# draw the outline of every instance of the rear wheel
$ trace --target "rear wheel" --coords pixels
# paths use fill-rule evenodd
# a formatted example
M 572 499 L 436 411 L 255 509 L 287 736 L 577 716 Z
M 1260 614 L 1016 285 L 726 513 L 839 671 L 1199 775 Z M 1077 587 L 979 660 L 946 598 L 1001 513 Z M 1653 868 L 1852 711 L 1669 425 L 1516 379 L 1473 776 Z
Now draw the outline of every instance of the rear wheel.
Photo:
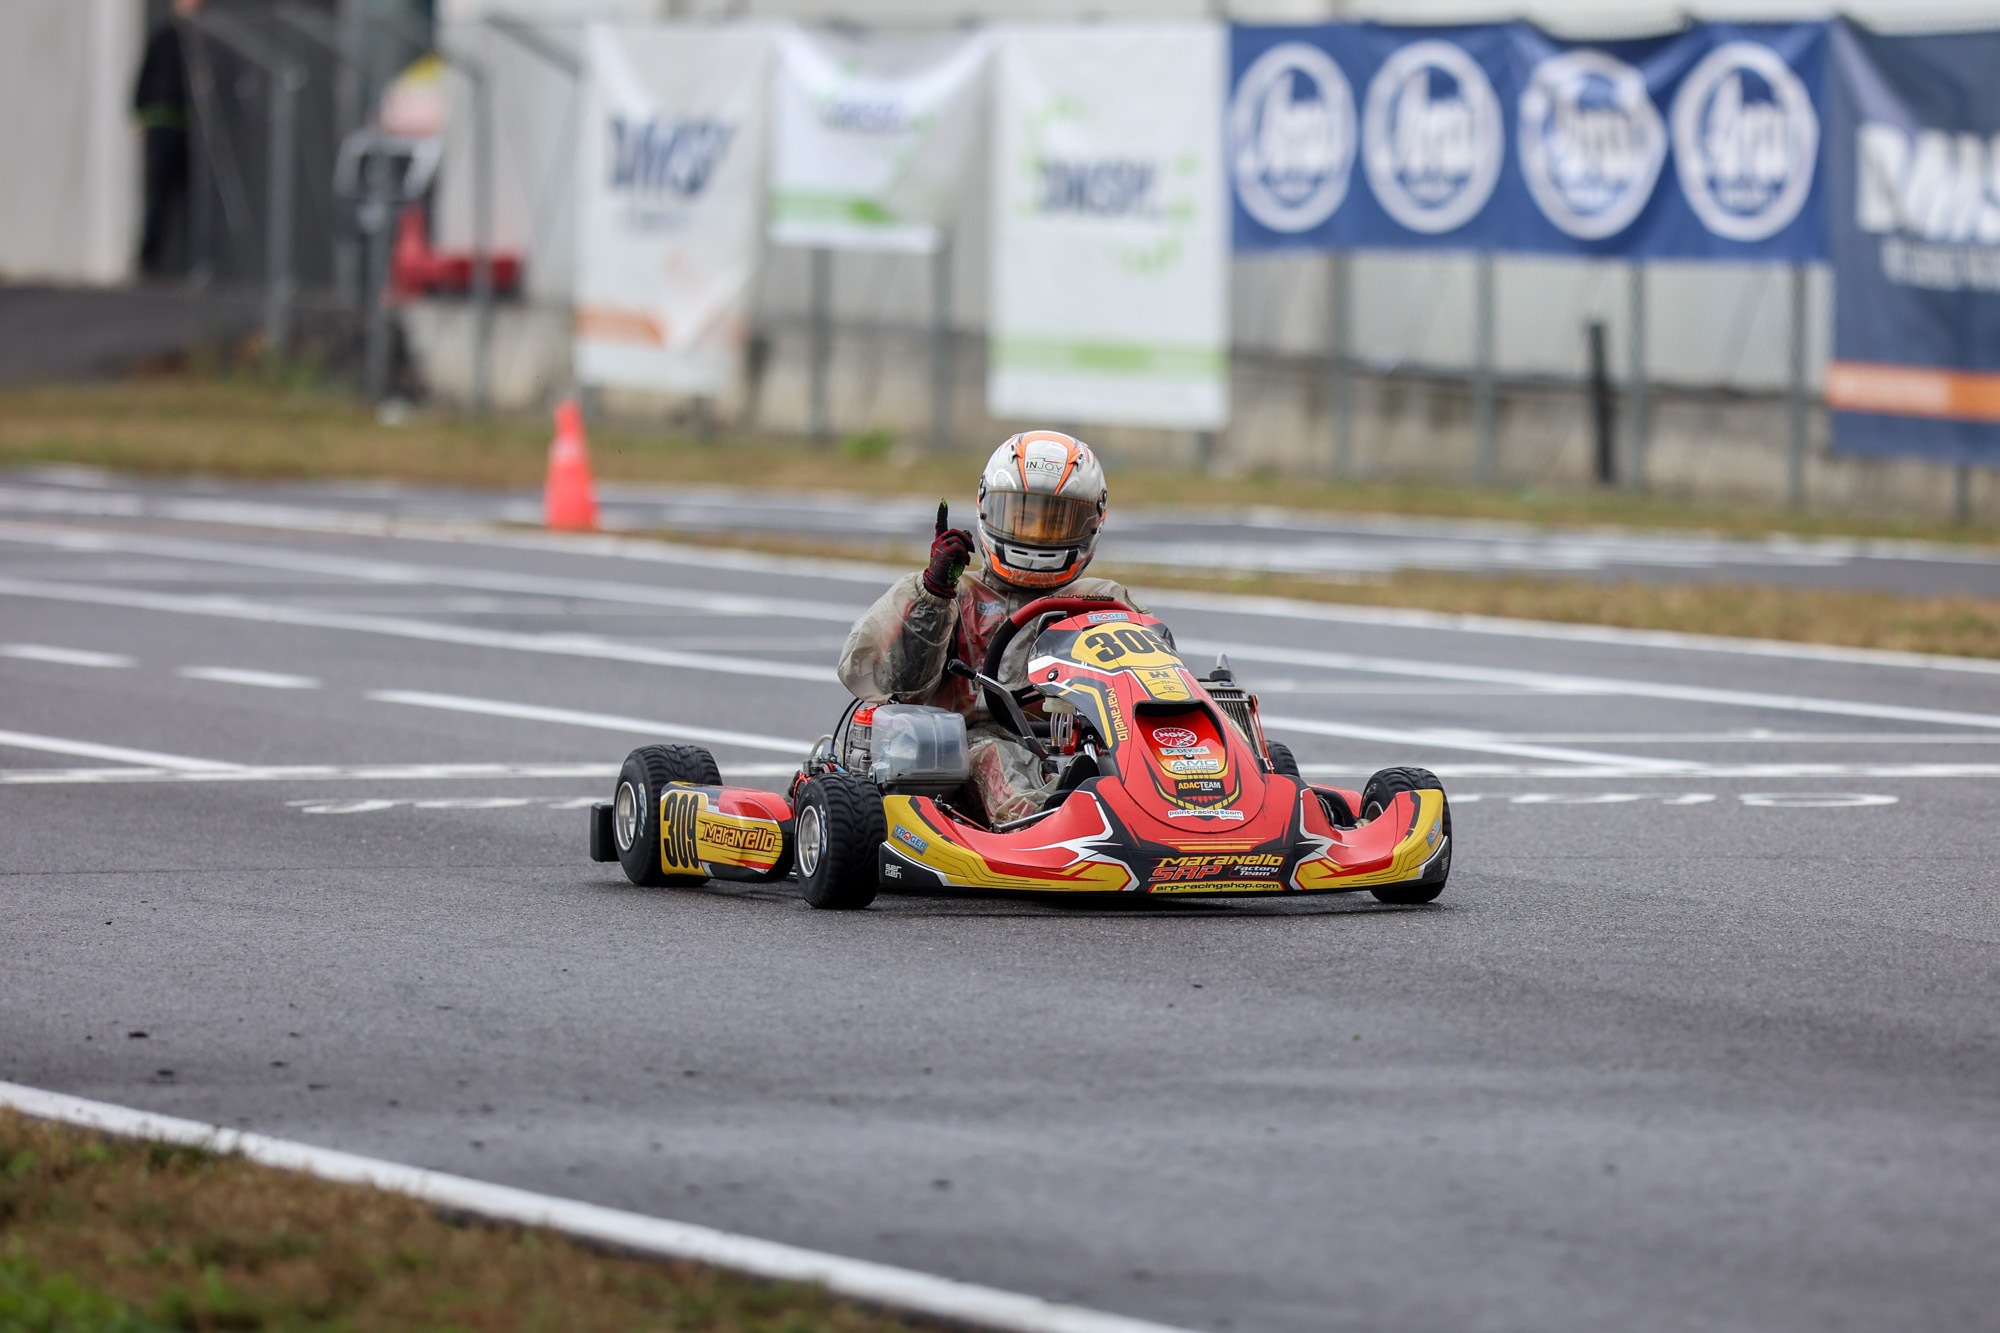
M 1449 803 L 1445 800 L 1440 823 L 1441 833 L 1446 841 L 1443 855 L 1432 865 L 1427 879 L 1376 886 L 1370 890 L 1377 900 L 1388 904 L 1407 905 L 1427 903 L 1437 899 L 1445 886 L 1450 866 L 1452 825 Z M 1363 788 L 1361 817 L 1364 821 L 1377 818 L 1397 794 L 1429 790 L 1443 791 L 1442 783 L 1433 773 L 1420 768 L 1393 768 L 1380 771 L 1370 777 Z
M 828 773 L 812 777 L 798 790 L 795 818 L 795 865 L 805 900 L 817 909 L 846 910 L 865 908 L 879 890 L 879 850 L 887 834 L 881 794 L 872 782 L 848 774 Z
M 1274 773 L 1288 777 L 1303 784 L 1298 763 L 1289 747 L 1280 742 L 1266 741 L 1266 751 Z
M 722 778 L 711 754 L 703 747 L 684 745 L 651 745 L 633 750 L 623 764 L 614 793 L 612 816 L 613 843 L 622 868 L 633 883 L 649 887 L 698 885 L 706 882 L 706 876 L 668 874 L 663 870 L 659 796 L 675 782 L 719 787 Z

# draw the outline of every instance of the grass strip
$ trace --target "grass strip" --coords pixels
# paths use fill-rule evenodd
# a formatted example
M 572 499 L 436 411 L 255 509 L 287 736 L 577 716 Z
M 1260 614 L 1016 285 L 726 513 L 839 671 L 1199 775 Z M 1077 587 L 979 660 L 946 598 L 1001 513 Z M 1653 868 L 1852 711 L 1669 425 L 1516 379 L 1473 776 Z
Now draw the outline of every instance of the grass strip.
M 167 1330 L 575 1330 L 663 1330 L 738 1333 L 889 1333 L 921 1327 L 804 1285 L 762 1281 L 692 1264 L 608 1254 L 548 1231 L 449 1219 L 417 1199 L 278 1170 L 197 1149 L 101 1135 L 0 1110 L 0 1329 L 25 1333 L 163 1333 Z
M 515 417 L 480 421 L 421 412 L 393 427 L 345 394 L 242 377 L 179 374 L 92 384 L 0 389 L 0 464 L 77 463 L 149 475 L 206 475 L 244 479 L 371 479 L 486 487 L 531 487 L 542 480 L 551 426 L 543 420 Z M 1619 491 L 1500 489 L 1450 485 L 1315 479 L 1262 471 L 1227 477 L 1167 466 L 1126 464 L 1111 458 L 1113 495 L 1119 504 L 1282 507 L 1294 510 L 1492 519 L 1551 525 L 1602 524 L 1751 536 L 1778 533 L 2000 542 L 2000 530 L 1988 527 L 1843 515 L 1804 515 L 1767 507 L 1698 504 Z M 751 488 L 933 497 L 969 495 L 983 449 L 935 456 L 899 450 L 892 432 L 872 431 L 829 446 L 741 433 L 708 437 L 610 423 L 592 427 L 591 450 L 598 476 L 609 481 L 732 485 Z

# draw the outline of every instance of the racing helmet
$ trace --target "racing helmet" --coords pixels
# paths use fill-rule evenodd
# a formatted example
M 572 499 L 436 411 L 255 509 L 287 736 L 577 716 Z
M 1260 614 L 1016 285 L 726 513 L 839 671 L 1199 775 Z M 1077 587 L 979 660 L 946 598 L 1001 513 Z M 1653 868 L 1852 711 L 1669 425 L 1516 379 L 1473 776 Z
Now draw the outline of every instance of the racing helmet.
M 1108 499 L 1104 471 L 1087 444 L 1052 429 L 1018 433 L 995 450 L 982 473 L 978 498 L 978 533 L 991 575 L 1015 588 L 1036 590 L 1060 587 L 1079 576 L 1093 556 Z

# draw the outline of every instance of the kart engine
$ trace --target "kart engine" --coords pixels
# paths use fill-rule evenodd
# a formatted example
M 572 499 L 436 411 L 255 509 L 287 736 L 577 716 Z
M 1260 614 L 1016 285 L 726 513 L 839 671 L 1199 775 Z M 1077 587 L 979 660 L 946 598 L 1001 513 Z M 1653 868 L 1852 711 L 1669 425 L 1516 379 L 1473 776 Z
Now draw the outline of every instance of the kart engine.
M 847 728 L 842 763 L 849 771 L 867 774 L 886 794 L 946 796 L 971 779 L 964 717 L 955 711 L 921 705 L 864 705 L 855 711 Z

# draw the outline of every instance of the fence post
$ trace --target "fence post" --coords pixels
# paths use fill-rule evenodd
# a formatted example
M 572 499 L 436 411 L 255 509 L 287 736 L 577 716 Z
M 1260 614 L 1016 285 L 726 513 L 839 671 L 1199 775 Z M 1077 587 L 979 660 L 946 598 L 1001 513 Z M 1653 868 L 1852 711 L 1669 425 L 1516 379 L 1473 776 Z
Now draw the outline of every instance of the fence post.
M 1494 357 L 1495 323 L 1494 259 L 1490 252 L 1483 252 L 1477 257 L 1475 275 L 1475 325 L 1474 422 L 1476 475 L 1480 482 L 1489 484 L 1497 480 L 1498 466 L 1495 409 Z
M 491 90 L 488 72 L 483 63 L 460 59 L 459 63 L 472 81 L 474 109 L 473 140 L 473 246 L 471 279 L 474 326 L 471 409 L 474 414 L 485 414 L 490 402 L 494 301 L 491 254 L 492 249 L 493 159 Z
M 1806 377 L 1807 303 L 1807 270 L 1803 262 L 1793 262 L 1790 273 L 1790 333 L 1788 399 L 1787 500 L 1792 509 L 1804 509 L 1806 502 L 1807 425 Z
M 830 313 L 831 295 L 831 251 L 821 245 L 810 250 L 811 336 L 810 361 L 810 406 L 809 429 L 814 439 L 823 440 L 830 436 L 831 428 L 828 398 L 828 376 L 831 347 Z
M 1617 472 L 1614 401 L 1609 366 L 1607 329 L 1603 320 L 1594 320 L 1587 327 L 1590 376 L 1589 390 L 1594 443 L 1594 472 L 1598 484 L 1609 486 L 1617 481 Z
M 1647 453 L 1649 422 L 1646 322 L 1646 270 L 1642 261 L 1636 259 L 1630 264 L 1628 292 L 1628 366 L 1627 441 L 1622 478 L 1626 490 L 1641 491 L 1646 488 Z
M 306 82 L 306 73 L 288 60 L 271 71 L 271 97 L 268 122 L 268 168 L 270 176 L 267 192 L 267 286 L 265 318 L 267 354 L 272 361 L 283 361 L 289 349 L 296 282 L 293 275 L 293 210 L 296 158 L 296 95 Z
M 1351 351 L 1352 323 L 1352 257 L 1346 251 L 1337 251 L 1331 255 L 1329 303 L 1329 404 L 1332 421 L 1333 471 L 1337 477 L 1350 478 L 1355 475 L 1353 442 L 1354 388 Z
M 374 225 L 364 231 L 362 292 L 365 305 L 364 392 L 370 402 L 380 403 L 388 396 L 391 367 L 391 335 L 387 285 L 390 255 L 397 214 L 390 161 L 381 153 L 370 154 L 362 161 L 366 176 L 368 209 Z
M 940 227 L 937 247 L 932 256 L 932 287 L 931 444 L 933 450 L 942 451 L 948 447 L 952 428 L 953 389 L 955 364 L 952 321 L 953 295 L 952 283 L 953 233 Z

